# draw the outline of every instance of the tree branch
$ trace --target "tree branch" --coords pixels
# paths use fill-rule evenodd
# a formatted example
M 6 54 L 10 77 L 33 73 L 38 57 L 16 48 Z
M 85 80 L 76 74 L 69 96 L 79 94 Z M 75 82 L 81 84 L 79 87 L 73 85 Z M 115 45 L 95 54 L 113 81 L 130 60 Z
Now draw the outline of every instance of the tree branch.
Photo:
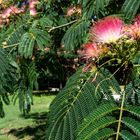
M 64 24 L 63 24 L 59 26 L 53 27 L 51 29 L 50 28 L 48 32 L 52 32 L 50 31 L 63 27 L 67 26 L 78 21 L 79 20 L 74 20 L 68 23 Z

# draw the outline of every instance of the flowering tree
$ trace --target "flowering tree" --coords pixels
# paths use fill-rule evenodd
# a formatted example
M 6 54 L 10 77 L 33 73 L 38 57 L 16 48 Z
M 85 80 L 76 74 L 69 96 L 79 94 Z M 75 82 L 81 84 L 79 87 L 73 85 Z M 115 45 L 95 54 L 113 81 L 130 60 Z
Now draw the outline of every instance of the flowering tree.
M 13 86 L 7 77 L 13 77 L 12 80 L 16 90 L 15 96 L 19 98 L 20 109 L 25 113 L 30 111 L 30 106 L 33 102 L 32 97 L 32 91 L 34 87 L 37 87 L 37 80 L 38 74 L 36 69 L 37 67 L 37 62 L 42 61 L 42 57 L 48 56 L 46 60 L 48 62 L 55 59 L 59 61 L 62 57 L 71 59 L 78 58 L 79 66 L 76 73 L 69 78 L 65 86 L 60 92 L 53 102 L 50 108 L 49 121 L 49 125 L 46 136 L 47 140 L 61 139 L 64 140 L 105 139 L 140 139 L 139 120 L 139 105 L 140 101 L 139 97 L 139 52 L 140 30 L 139 11 L 140 1 L 136 0 L 125 0 L 121 1 L 115 0 L 70 0 L 42 0 L 38 1 L 36 0 L 22 1 L 22 0 L 17 3 L 10 1 L 6 6 L 3 4 L 0 38 L 1 42 L 1 52 L 0 56 L 5 59 L 1 61 L 1 65 L 7 64 L 9 66 L 0 67 L 0 71 L 5 74 L 0 77 L 4 84 L 0 84 L 1 91 L 0 110 L 3 117 L 2 105 L 2 101 L 8 101 L 7 95 L 7 93 L 5 85 Z M 57 68 L 56 63 L 52 63 L 54 69 Z M 11 88 L 9 88 L 9 93 L 13 92 Z M 119 84 L 124 84 L 122 89 Z M 6 59 L 5 57 L 3 53 L 7 54 Z M 118 72 L 121 77 L 118 78 Z
M 58 95 L 53 102 L 50 108 L 49 121 L 49 127 L 47 131 L 46 138 L 48 140 L 59 139 L 68 140 L 88 140 L 92 139 L 96 140 L 105 139 L 139 139 L 139 133 L 140 135 L 139 126 L 140 125 L 139 118 L 140 113 L 139 108 L 140 99 L 139 92 L 139 49 L 140 41 L 139 34 L 140 24 L 139 15 L 136 16 L 131 22 L 126 18 L 113 15 L 108 14 L 103 16 L 104 17 L 94 22 L 89 25 L 85 19 L 85 15 L 88 17 L 91 9 L 88 7 L 90 10 L 85 12 L 83 16 L 84 20 L 78 23 L 73 24 L 64 37 L 64 43 L 66 48 L 72 50 L 77 48 L 79 42 L 80 43 L 82 47 L 78 48 L 79 58 L 80 56 L 85 66 L 81 66 L 74 75 L 70 77 L 63 90 Z M 81 42 L 73 40 L 74 37 L 78 38 L 79 36 L 85 38 Z M 68 44 L 67 41 L 71 36 L 72 44 Z M 102 16 L 101 11 L 97 14 L 98 18 Z M 86 26 L 89 27 L 89 32 L 87 33 Z M 85 34 L 88 34 L 86 38 Z M 88 4 L 88 6 L 92 3 Z M 119 73 L 119 77 L 117 77 Z
M 76 56 L 71 54 L 66 55 L 66 53 L 62 54 L 64 49 L 62 45 L 60 39 L 64 31 L 55 29 L 54 32 L 53 26 L 58 26 L 57 19 L 57 15 L 54 15 L 60 10 L 55 9 L 55 11 L 52 3 L 34 0 L 28 1 L 19 1 L 18 3 L 14 3 L 11 1 L 5 4 L 3 0 L 2 6 L 3 5 L 1 12 L 1 32 L 0 37 L 1 35 L 1 47 L 7 55 L 8 58 L 12 63 L 8 65 L 12 65 L 13 70 L 15 74 L 13 81 L 16 81 L 11 84 L 12 90 L 14 84 L 14 90 L 9 91 L 10 93 L 14 92 L 14 96 L 13 101 L 15 102 L 18 97 L 19 99 L 19 104 L 20 110 L 27 114 L 30 110 L 31 104 L 33 104 L 32 93 L 33 89 L 38 88 L 37 79 L 40 72 L 44 71 L 49 73 L 49 75 L 53 75 L 54 79 L 58 79 L 61 81 L 65 80 L 69 74 L 65 73 L 64 74 L 64 70 L 68 70 L 68 63 L 66 59 L 70 59 L 71 67 L 74 62 L 73 59 Z M 7 94 L 7 90 L 3 90 L 4 85 L 2 89 L 4 94 Z M 5 73 L 6 70 L 2 69 L 2 73 Z M 42 63 L 45 59 L 45 63 L 42 67 Z M 44 8 L 48 6 L 52 6 L 47 9 Z M 6 63 L 5 61 L 2 63 Z M 57 6 L 60 7 L 60 5 Z M 62 74 L 59 73 L 62 72 Z M 6 97 L 8 96 L 3 96 Z

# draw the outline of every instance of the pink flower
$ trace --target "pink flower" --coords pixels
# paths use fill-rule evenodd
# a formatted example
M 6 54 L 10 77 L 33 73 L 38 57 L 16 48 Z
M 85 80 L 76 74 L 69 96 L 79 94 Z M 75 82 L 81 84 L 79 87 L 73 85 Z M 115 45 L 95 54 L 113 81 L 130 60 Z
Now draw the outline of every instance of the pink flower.
M 140 24 L 135 23 L 129 27 L 128 31 L 129 35 L 135 39 L 140 39 Z
M 39 1 L 35 0 L 30 0 L 29 3 L 29 8 L 35 8 L 35 5 L 39 3 Z
M 138 14 L 134 20 L 134 23 L 136 23 L 140 25 L 140 14 Z
M 121 38 L 123 34 L 122 33 L 123 22 L 120 18 L 116 17 L 114 17 L 108 16 L 110 17 L 105 17 L 105 18 L 100 20 L 91 27 L 91 33 L 92 37 L 91 38 L 93 42 L 104 43 L 109 43 L 114 42 Z
M 81 7 L 77 7 L 76 10 L 77 13 L 81 15 L 82 11 L 82 8 Z
M 16 6 L 12 6 L 9 8 L 13 11 L 10 13 L 15 14 L 19 13 L 20 10 L 16 7 Z
M 82 52 L 81 53 L 82 56 L 86 59 L 94 58 L 98 58 L 98 56 L 99 56 L 101 51 L 100 50 L 97 46 L 96 44 L 90 43 L 86 43 L 88 44 L 84 44 L 83 47 L 84 47 Z
M 37 12 L 35 8 L 30 8 L 29 12 L 30 10 L 30 13 L 31 16 L 36 16 L 37 14 Z
M 3 19 L 10 17 L 10 15 L 12 11 L 12 9 L 10 8 L 8 8 L 5 10 L 4 11 L 1 16 L 3 17 L 1 18 L 5 18 Z
M 74 6 L 70 7 L 67 9 L 67 16 L 71 16 L 75 13 L 76 9 L 76 7 Z
M 36 10 L 35 5 L 39 3 L 39 1 L 37 0 L 30 0 L 29 3 L 29 7 L 30 15 L 32 16 L 36 16 L 37 15 L 37 11 Z
M 131 27 L 133 32 L 134 38 L 139 39 L 140 39 L 140 13 L 139 16 L 138 14 L 134 20 L 134 23 Z
M 126 27 L 127 34 L 131 37 L 135 39 L 140 39 L 140 14 L 137 16 L 136 17 L 134 20 L 133 24 Z
M 2 14 L 2 18 L 7 18 L 11 16 L 11 14 L 16 14 L 20 13 L 20 9 L 19 9 L 15 6 L 11 6 L 5 10 L 4 11 Z
M 76 6 L 72 6 L 68 8 L 67 11 L 67 15 L 65 16 L 72 16 L 73 14 L 77 14 L 81 15 L 82 11 L 82 10 L 80 6 L 74 7 Z

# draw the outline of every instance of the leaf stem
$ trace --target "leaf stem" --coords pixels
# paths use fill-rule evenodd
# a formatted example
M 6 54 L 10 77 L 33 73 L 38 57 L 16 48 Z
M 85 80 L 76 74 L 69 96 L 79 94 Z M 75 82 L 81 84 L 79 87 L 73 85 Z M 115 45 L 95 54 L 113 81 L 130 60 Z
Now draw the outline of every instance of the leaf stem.
M 64 24 L 63 24 L 59 26 L 53 27 L 51 29 L 50 28 L 48 32 L 50 32 L 55 29 L 56 29 L 67 26 L 78 21 L 79 20 L 74 20 L 68 23 Z
M 101 84 L 102 83 L 107 80 L 111 79 L 120 69 L 121 67 L 125 65 L 126 62 L 124 62 L 113 74 L 109 77 L 106 78 L 99 82 L 97 86 L 96 85 L 95 94 L 96 95 L 98 89 Z M 99 68 L 100 68 L 100 67 L 99 66 Z
M 116 136 L 116 140 L 119 140 L 119 135 L 121 124 L 122 117 L 123 111 L 124 102 L 125 98 L 125 91 L 122 98 L 122 99 L 120 111 L 120 114 L 118 124 Z

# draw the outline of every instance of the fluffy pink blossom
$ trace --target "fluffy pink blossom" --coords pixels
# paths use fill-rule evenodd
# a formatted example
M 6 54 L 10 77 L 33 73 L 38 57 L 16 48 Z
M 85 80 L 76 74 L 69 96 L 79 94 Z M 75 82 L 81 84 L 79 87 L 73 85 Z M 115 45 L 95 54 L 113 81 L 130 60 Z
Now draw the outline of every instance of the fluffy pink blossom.
M 81 7 L 77 7 L 76 10 L 77 13 L 80 14 L 82 13 L 82 8 Z
M 1 16 L 3 17 L 1 18 L 6 18 L 10 17 L 10 15 L 12 11 L 12 9 L 10 8 L 8 8 L 4 10 Z
M 134 34 L 134 38 L 139 39 L 140 39 L 140 14 L 137 16 L 136 17 L 134 20 L 134 23 L 131 27 Z
M 10 14 L 16 14 L 21 13 L 21 10 L 19 9 L 15 6 L 11 6 L 5 10 L 4 11 L 2 14 L 2 18 L 8 18 L 12 15 Z
M 36 10 L 35 5 L 39 3 L 39 1 L 37 0 L 30 0 L 29 3 L 29 7 L 30 15 L 32 16 L 36 16 L 37 15 L 37 11 Z
M 91 28 L 91 36 L 92 36 L 91 38 L 93 42 L 104 43 L 109 43 L 117 41 L 118 39 L 122 37 L 123 33 L 122 35 L 123 22 L 120 18 L 116 17 L 108 16 L 109 17 L 105 17 L 105 18 L 100 20 L 94 24 L 93 25 Z
M 76 9 L 76 7 L 74 6 L 70 7 L 67 9 L 67 16 L 71 16 L 75 13 Z
M 136 23 L 135 23 L 129 27 L 128 31 L 131 37 L 133 37 L 135 39 L 140 39 L 140 24 Z
M 81 7 L 79 6 L 75 7 L 77 6 L 72 6 L 67 9 L 67 13 L 66 16 L 73 16 L 71 15 L 76 14 L 81 15 L 82 11 Z
M 14 14 L 18 14 L 21 13 L 21 10 L 15 6 L 11 6 L 10 9 L 13 11 L 10 13 Z
M 136 23 L 140 25 L 140 14 L 138 14 L 134 20 L 134 23 Z
M 98 48 L 96 44 L 90 43 L 86 43 L 88 44 L 84 44 L 83 47 L 84 47 L 82 52 L 81 53 L 82 56 L 86 59 L 94 58 L 98 58 L 100 54 L 101 50 Z
M 35 0 L 30 0 L 29 3 L 29 8 L 35 8 L 35 5 L 39 3 L 39 1 Z
M 37 12 L 35 8 L 31 8 L 29 9 L 30 13 L 31 16 L 36 16 L 37 14 Z
M 127 34 L 131 37 L 135 39 L 140 39 L 140 14 L 137 16 L 136 17 L 134 20 L 133 24 L 127 26 L 126 29 Z

